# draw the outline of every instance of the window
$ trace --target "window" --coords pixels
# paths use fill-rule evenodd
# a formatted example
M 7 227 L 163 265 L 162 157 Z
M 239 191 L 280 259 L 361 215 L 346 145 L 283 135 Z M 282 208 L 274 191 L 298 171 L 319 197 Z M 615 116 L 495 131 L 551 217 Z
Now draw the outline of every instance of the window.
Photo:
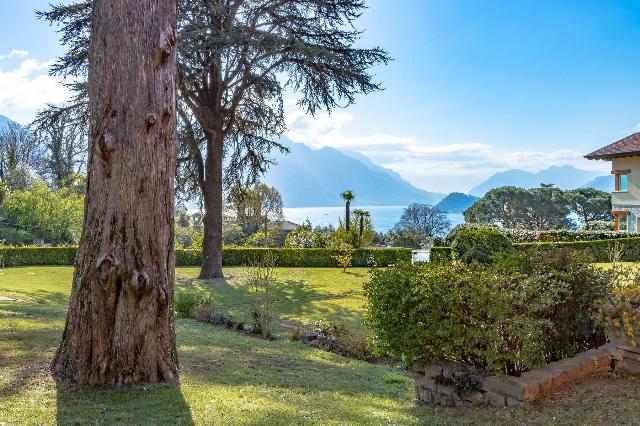
M 611 211 L 614 216 L 614 230 L 619 231 L 626 232 L 628 229 L 628 225 L 629 211 Z
M 628 215 L 620 215 L 619 220 L 619 231 L 620 231 L 624 232 L 628 230 Z
M 621 170 L 619 171 L 614 171 L 615 177 L 615 192 L 628 192 L 629 176 L 629 170 Z

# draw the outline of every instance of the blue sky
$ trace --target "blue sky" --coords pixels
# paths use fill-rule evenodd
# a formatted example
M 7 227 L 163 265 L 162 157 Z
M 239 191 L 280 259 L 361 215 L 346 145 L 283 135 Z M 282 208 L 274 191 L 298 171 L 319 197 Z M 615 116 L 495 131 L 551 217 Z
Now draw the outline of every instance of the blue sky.
M 394 169 L 419 187 L 438 191 L 465 190 L 497 171 L 516 167 L 534 171 L 554 165 L 567 164 L 606 171 L 608 163 L 583 161 L 581 155 L 640 129 L 640 1 L 545 0 L 368 0 L 369 9 L 358 23 L 366 31 L 360 43 L 364 46 L 381 45 L 396 59 L 389 66 L 376 69 L 376 75 L 386 88 L 384 92 L 359 98 L 356 105 L 328 116 L 307 117 L 295 110 L 293 98 L 288 109 L 289 137 L 316 147 L 327 145 L 360 151 L 378 163 Z M 55 33 L 43 22 L 35 20 L 33 9 L 47 7 L 44 0 L 3 0 L 0 26 L 0 113 L 24 122 L 29 120 L 39 105 L 64 99 L 65 92 L 46 73 L 46 64 L 61 52 Z

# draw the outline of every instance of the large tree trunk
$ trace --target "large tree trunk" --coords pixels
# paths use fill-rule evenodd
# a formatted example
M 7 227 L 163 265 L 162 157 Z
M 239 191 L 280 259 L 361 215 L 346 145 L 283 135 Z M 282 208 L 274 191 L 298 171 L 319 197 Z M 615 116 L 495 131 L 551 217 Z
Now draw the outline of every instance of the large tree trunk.
M 83 386 L 102 385 L 124 385 L 177 380 L 178 370 L 173 311 L 175 257 L 173 223 L 174 178 L 176 151 L 176 0 L 94 0 L 89 58 L 90 144 L 88 167 L 88 181 L 83 232 L 78 253 L 68 314 L 62 341 L 52 363 L 52 372 L 58 379 Z
M 210 279 L 223 278 L 222 263 L 222 249 L 223 245 L 222 232 L 223 210 L 222 192 L 223 182 L 223 141 L 214 134 L 207 132 L 207 141 L 208 147 L 206 160 L 205 185 L 202 189 L 204 205 L 204 216 L 203 220 L 204 234 L 202 252 L 202 263 L 199 278 L 204 279 Z

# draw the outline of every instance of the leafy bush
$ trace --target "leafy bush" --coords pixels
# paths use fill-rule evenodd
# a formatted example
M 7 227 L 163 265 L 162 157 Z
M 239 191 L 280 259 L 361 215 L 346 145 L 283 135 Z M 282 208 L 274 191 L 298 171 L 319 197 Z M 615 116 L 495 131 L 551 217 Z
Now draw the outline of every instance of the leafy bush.
M 451 247 L 443 247 L 435 246 L 430 248 L 430 262 L 437 263 L 444 263 L 452 261 L 452 252 Z
M 612 231 L 614 228 L 614 221 L 606 220 L 598 220 L 585 223 L 581 229 L 581 230 L 586 231 Z
M 192 247 L 200 241 L 201 241 L 201 233 L 195 229 L 190 227 L 185 227 L 179 226 L 176 222 L 175 227 L 175 244 L 176 248 L 181 248 L 183 249 Z
M 226 324 L 230 322 L 230 316 L 224 311 L 218 310 L 214 310 L 211 315 L 210 317 L 213 324 L 220 325 L 228 325 Z
M 175 293 L 174 310 L 177 318 L 190 318 L 192 313 L 196 307 L 198 303 L 198 299 L 195 294 L 185 291 Z
M 495 226 L 488 224 L 468 223 L 456 224 L 450 231 L 449 231 L 445 237 L 441 237 L 434 239 L 434 246 L 451 246 L 455 238 L 458 234 L 460 232 L 467 229 L 490 228 L 499 229 Z
M 0 224 L 0 243 L 10 245 L 26 245 L 33 244 L 38 239 L 34 235 L 22 230 Z
M 188 291 L 177 291 L 175 295 L 174 308 L 177 318 L 193 318 L 197 320 L 205 322 L 209 321 L 214 310 L 212 296 L 207 294 L 200 296 Z
M 598 299 L 592 312 L 593 318 L 607 330 L 608 337 L 615 342 L 629 344 L 634 347 L 638 347 L 640 342 L 640 269 L 637 265 L 629 266 L 615 264 L 608 272 L 607 290 L 603 297 Z
M 190 312 L 190 317 L 202 322 L 208 322 L 211 318 L 214 311 L 213 298 L 210 294 L 205 294 L 205 295 L 197 297 L 196 303 L 193 307 Z
M 311 224 L 308 222 L 297 227 L 286 236 L 284 243 L 284 247 L 289 248 L 324 248 L 327 244 L 327 237 L 320 232 L 313 230 Z
M 368 303 L 366 318 L 382 351 L 397 355 L 404 355 L 410 360 L 421 358 L 463 363 L 494 373 L 517 374 L 602 343 L 603 334 L 587 313 L 603 287 L 602 273 L 571 251 L 527 254 L 512 252 L 489 264 L 454 262 L 448 264 L 434 263 L 411 265 L 407 263 L 392 268 L 373 270 L 371 281 L 364 286 Z
M 512 244 L 510 239 L 497 229 L 488 227 L 482 228 L 470 228 L 460 230 L 455 237 L 451 246 L 453 255 L 457 259 L 461 260 L 468 263 L 474 262 L 489 263 L 497 254 L 507 252 L 512 249 Z
M 84 202 L 84 197 L 66 188 L 52 190 L 43 181 L 35 180 L 32 187 L 26 189 L 13 191 L 2 203 L 2 211 L 5 219 L 8 223 L 35 235 L 48 243 L 55 244 L 73 243 L 78 241 L 81 233 L 83 216 Z
M 332 256 L 343 270 L 344 273 L 348 268 L 352 266 L 354 250 L 353 246 L 346 243 L 341 243 L 336 249 L 337 253 Z
M 309 345 L 323 350 L 358 359 L 368 361 L 375 358 L 375 349 L 367 337 L 350 331 L 344 325 L 321 320 L 310 324 L 304 324 L 296 328 L 288 339 L 292 341 L 302 341 Z
M 547 331 L 545 354 L 548 362 L 554 361 L 572 356 L 585 350 L 603 345 L 606 341 L 604 330 L 590 315 L 595 303 L 603 297 L 607 289 L 607 275 L 600 269 L 593 265 L 593 259 L 589 253 L 573 251 L 567 247 L 553 249 L 533 247 L 515 254 L 511 257 L 517 262 L 505 262 L 503 266 L 508 270 L 512 269 L 539 281 L 542 288 L 556 295 L 554 304 L 543 314 L 553 325 Z

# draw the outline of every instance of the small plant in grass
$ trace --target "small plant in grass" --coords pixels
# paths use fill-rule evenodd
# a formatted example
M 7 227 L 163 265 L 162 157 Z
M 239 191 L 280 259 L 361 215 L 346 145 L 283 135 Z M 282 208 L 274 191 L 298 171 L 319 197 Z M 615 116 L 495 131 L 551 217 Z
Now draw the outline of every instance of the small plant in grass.
M 264 339 L 273 339 L 272 327 L 274 319 L 273 301 L 276 282 L 274 269 L 276 265 L 275 257 L 271 253 L 267 253 L 262 259 L 254 261 L 245 271 L 246 282 L 250 287 L 253 293 L 254 301 L 252 312 L 252 330 L 257 334 L 261 334 Z
M 196 306 L 198 302 L 196 295 L 190 292 L 180 292 L 175 294 L 175 298 L 174 307 L 177 318 L 190 318 L 192 313 Z
M 336 247 L 337 254 L 332 256 L 343 270 L 345 273 L 348 268 L 352 266 L 354 251 L 356 250 L 350 244 L 346 243 L 341 243 Z
M 344 325 L 322 320 L 309 324 L 304 324 L 298 327 L 288 336 L 288 340 L 293 341 L 303 341 L 311 346 L 341 355 L 363 360 L 372 360 L 375 356 L 374 349 L 367 337 L 350 331 Z
M 195 306 L 191 309 L 190 316 L 195 319 L 202 322 L 207 322 L 211 316 L 212 312 L 214 311 L 213 298 L 211 295 L 208 294 L 203 296 L 196 298 Z
M 226 325 L 231 322 L 231 319 L 229 315 L 224 311 L 218 310 L 214 310 L 211 314 L 211 321 L 213 324 L 220 325 Z

